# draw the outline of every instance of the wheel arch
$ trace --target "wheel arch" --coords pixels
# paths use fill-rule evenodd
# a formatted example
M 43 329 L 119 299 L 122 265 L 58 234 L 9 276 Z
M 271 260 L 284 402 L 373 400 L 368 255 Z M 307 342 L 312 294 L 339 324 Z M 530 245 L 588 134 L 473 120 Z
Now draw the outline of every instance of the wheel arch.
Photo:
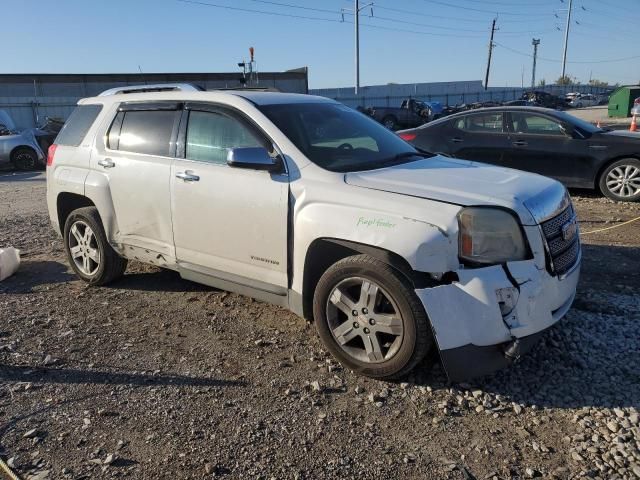
M 64 232 L 64 226 L 68 217 L 74 210 L 85 207 L 96 207 L 93 201 L 87 197 L 79 194 L 68 192 L 62 192 L 58 194 L 56 201 L 56 208 L 58 216 L 58 223 L 60 228 L 60 232 Z
M 427 286 L 433 286 L 437 283 L 429 274 L 415 271 L 406 259 L 397 253 L 383 248 L 337 238 L 323 237 L 316 239 L 310 244 L 305 256 L 304 266 L 302 300 L 302 316 L 309 321 L 313 320 L 313 298 L 316 286 L 321 277 L 330 266 L 346 257 L 362 254 L 367 254 L 389 265 L 400 273 L 417 288 L 423 288 Z

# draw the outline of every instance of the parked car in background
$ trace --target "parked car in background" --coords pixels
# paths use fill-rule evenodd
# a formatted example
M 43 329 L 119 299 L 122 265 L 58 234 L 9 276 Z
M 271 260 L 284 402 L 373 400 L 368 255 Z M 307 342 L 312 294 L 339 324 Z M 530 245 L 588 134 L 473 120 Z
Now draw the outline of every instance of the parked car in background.
M 403 377 L 436 349 L 452 382 L 485 374 L 509 364 L 534 346 L 542 332 L 560 320 L 571 307 L 579 278 L 581 247 L 574 208 L 564 186 L 551 179 L 518 171 L 422 153 L 370 118 L 330 99 L 306 95 L 240 91 L 204 92 L 177 85 L 174 91 L 147 93 L 126 86 L 128 93 L 113 91 L 80 102 L 49 151 L 47 171 L 47 203 L 52 225 L 62 235 L 69 264 L 80 278 L 91 285 L 108 284 L 124 274 L 129 258 L 177 271 L 183 278 L 279 304 L 314 322 L 323 344 L 345 367 L 360 374 L 385 379 Z M 227 348 L 244 348 L 246 337 Z
M 557 179 L 570 187 L 596 189 L 608 197 L 620 201 L 640 201 L 640 134 L 624 131 L 613 131 L 599 128 L 565 112 L 535 107 L 499 107 L 460 113 L 435 121 L 420 128 L 398 132 L 401 137 L 423 150 L 431 152 L 534 172 Z
M 427 102 L 414 99 L 404 99 L 399 107 L 368 107 L 360 111 L 362 111 L 370 116 L 390 130 L 396 130 L 400 128 L 411 128 L 421 125 L 441 116 L 443 109 L 442 105 L 438 102 Z
M 575 108 L 580 108 L 593 106 L 598 104 L 599 100 L 595 95 L 589 94 L 579 94 L 568 102 L 568 105 Z
M 523 93 L 521 100 L 525 100 L 542 107 L 556 109 L 561 109 L 566 107 L 566 100 L 557 96 L 544 91 L 532 90 L 534 91 L 528 91 Z
M 17 130 L 12 118 L 5 110 L 0 110 L 0 167 L 12 167 L 21 170 L 28 170 L 45 167 L 45 156 L 33 130 Z
M 520 99 L 521 100 L 514 100 L 505 102 L 501 105 L 508 106 L 537 106 L 536 104 L 528 100 L 524 100 Z
M 45 121 L 39 126 L 32 130 L 33 133 L 42 151 L 46 152 L 51 144 L 53 144 L 56 137 L 64 125 L 64 120 L 53 117 L 45 117 Z

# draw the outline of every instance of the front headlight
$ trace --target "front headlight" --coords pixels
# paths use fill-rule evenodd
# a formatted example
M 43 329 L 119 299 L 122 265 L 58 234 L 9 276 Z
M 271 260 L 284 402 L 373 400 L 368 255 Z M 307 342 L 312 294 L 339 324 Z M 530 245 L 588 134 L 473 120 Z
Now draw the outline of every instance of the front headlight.
M 464 208 L 458 215 L 459 229 L 459 256 L 461 260 L 475 264 L 497 264 L 511 261 L 527 259 L 528 250 L 524 240 L 520 226 L 515 217 L 507 211 L 495 208 L 479 207 Z

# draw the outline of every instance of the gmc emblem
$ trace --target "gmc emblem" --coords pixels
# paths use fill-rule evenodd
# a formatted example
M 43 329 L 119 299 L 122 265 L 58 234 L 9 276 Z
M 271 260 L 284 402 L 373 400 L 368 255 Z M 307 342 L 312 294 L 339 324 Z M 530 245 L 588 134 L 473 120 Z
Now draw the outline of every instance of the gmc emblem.
M 563 241 L 568 241 L 572 240 L 575 236 L 578 230 L 578 226 L 576 217 L 574 217 L 563 225 L 561 229 Z

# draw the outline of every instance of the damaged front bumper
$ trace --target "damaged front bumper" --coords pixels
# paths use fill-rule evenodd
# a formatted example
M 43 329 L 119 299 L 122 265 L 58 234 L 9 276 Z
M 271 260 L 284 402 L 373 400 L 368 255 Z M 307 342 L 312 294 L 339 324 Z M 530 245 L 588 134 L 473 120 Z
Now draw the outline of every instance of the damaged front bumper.
M 544 268 L 532 260 L 528 260 L 481 268 L 457 271 L 459 281 L 436 287 L 416 290 L 430 319 L 445 371 L 451 381 L 460 381 L 491 373 L 506 366 L 531 349 L 543 332 L 563 317 L 569 309 L 574 299 L 581 265 L 579 259 L 572 269 L 561 277 L 552 275 Z

